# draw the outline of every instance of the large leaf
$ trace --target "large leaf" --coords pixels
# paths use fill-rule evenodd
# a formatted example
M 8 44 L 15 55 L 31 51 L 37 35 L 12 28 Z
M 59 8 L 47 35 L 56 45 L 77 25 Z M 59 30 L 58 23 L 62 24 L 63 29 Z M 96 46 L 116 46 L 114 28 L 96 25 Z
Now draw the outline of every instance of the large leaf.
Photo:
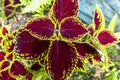
M 37 58 L 41 56 L 43 52 L 44 54 L 47 50 L 50 44 L 50 41 L 40 40 L 30 35 L 29 32 L 25 31 L 21 31 L 18 35 L 17 38 L 16 42 L 17 40 L 17 42 L 15 46 L 16 46 L 16 51 L 22 58 L 22 56 L 26 58 Z
M 53 10 L 55 17 L 58 21 L 61 21 L 63 18 L 73 16 L 77 16 L 78 10 L 78 0 L 55 0 L 53 8 Z
M 40 18 L 33 20 L 28 23 L 25 27 L 25 29 L 29 31 L 32 35 L 40 39 L 43 39 L 46 38 L 44 39 L 49 38 L 53 35 L 54 29 L 54 25 L 50 19 L 46 18 Z
M 62 21 L 60 29 L 60 32 L 63 38 L 71 40 L 81 39 L 80 38 L 87 33 L 87 29 L 85 28 L 85 24 L 81 21 L 75 18 L 70 18 L 72 17 L 68 18 L 67 18 Z
M 97 37 L 99 41 L 102 45 L 107 45 L 105 46 L 109 45 L 112 45 L 116 43 L 117 42 L 117 38 L 116 37 L 112 32 L 107 30 L 104 30 L 100 32 Z
M 47 69 L 50 74 L 52 79 L 55 80 L 63 80 L 71 73 L 74 68 L 77 61 L 76 62 L 77 55 L 76 57 L 76 52 L 71 43 L 67 43 L 62 41 L 53 41 L 53 42 L 50 49 L 48 57 L 48 62 Z

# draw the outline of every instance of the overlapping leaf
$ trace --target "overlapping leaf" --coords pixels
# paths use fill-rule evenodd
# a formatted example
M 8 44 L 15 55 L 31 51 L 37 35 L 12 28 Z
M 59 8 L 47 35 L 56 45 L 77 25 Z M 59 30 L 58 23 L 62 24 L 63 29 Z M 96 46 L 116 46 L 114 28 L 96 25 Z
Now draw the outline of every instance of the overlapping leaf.
M 21 58 L 23 55 L 23 57 L 30 58 L 36 58 L 41 56 L 43 54 L 41 53 L 45 53 L 45 50 L 46 52 L 49 46 L 50 42 L 51 41 L 48 41 L 40 40 L 30 35 L 29 32 L 25 31 L 21 31 L 18 35 L 16 46 L 16 49 L 17 53 L 21 54 Z
M 76 62 L 77 59 L 75 58 L 77 58 L 75 53 L 76 53 L 75 49 L 73 48 L 71 44 L 61 41 L 54 41 L 52 47 L 51 45 L 50 51 L 48 57 L 48 63 L 47 67 L 48 71 L 52 77 L 53 80 L 62 80 L 64 79 L 71 73 L 75 66 Z
M 87 33 L 87 31 L 85 27 L 85 24 L 76 18 L 67 18 L 65 19 L 63 20 L 65 21 L 62 21 L 60 29 L 60 34 L 61 32 L 62 37 L 67 39 L 70 40 L 80 39 L 83 35 Z
M 42 37 L 42 39 L 46 38 L 50 38 L 53 34 L 54 30 L 54 26 L 50 19 L 46 18 L 39 18 L 37 19 L 36 19 L 27 24 L 27 26 L 25 28 L 30 32 L 32 33 L 30 34 L 34 34 L 32 35 L 36 36 L 41 39 Z
M 55 17 L 58 21 L 60 21 L 65 18 L 68 17 L 73 16 L 77 16 L 78 10 L 78 0 L 55 0 L 53 8 L 53 12 Z

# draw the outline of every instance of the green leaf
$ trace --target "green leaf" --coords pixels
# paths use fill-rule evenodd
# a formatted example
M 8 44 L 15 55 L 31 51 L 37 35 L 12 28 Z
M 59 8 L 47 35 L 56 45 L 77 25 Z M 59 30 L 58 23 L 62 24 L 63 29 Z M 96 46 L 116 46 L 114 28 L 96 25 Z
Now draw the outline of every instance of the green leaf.
M 50 10 L 50 5 L 53 5 L 51 4 L 53 0 L 43 0 L 45 1 L 39 0 L 32 0 L 28 3 L 26 3 L 26 2 L 27 1 L 23 0 L 24 2 L 23 4 L 28 4 L 22 9 L 22 13 L 37 13 L 41 15 L 43 15 L 45 10 L 49 10 L 48 9 Z M 39 9 L 39 13 L 38 11 Z
M 111 74 L 106 77 L 105 80 L 118 80 L 117 76 L 118 74 L 118 72 L 114 71 L 115 72 L 111 72 Z
M 110 22 L 110 23 L 107 29 L 113 32 L 114 32 L 115 26 L 116 26 L 117 18 L 117 14 L 115 14 L 111 21 Z

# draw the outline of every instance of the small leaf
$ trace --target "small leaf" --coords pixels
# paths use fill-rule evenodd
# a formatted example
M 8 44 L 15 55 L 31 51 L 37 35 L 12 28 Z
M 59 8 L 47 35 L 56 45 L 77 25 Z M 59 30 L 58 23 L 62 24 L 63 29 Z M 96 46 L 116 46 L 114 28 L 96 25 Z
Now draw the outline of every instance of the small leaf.
M 98 6 L 97 4 L 96 7 L 96 8 L 93 21 L 95 25 L 95 30 L 101 30 L 105 29 L 105 21 L 104 16 L 101 10 Z
M 2 2 L 4 7 L 6 7 L 11 4 L 11 0 L 1 0 L 4 2 Z
M 53 35 L 54 29 L 54 25 L 50 19 L 46 18 L 37 18 L 37 19 L 30 21 L 25 27 L 25 29 L 31 33 L 31 34 L 40 39 L 45 39 L 43 38 L 47 39 L 49 38 Z
M 0 51 L 0 61 L 4 60 L 5 57 L 5 53 L 2 51 Z
M 91 23 L 88 27 L 88 30 L 91 35 L 93 35 L 94 34 L 95 26 L 92 24 Z
M 11 66 L 10 72 L 14 77 L 14 75 L 17 76 L 21 75 L 24 76 L 27 74 L 27 71 L 24 65 L 18 61 L 15 60 Z
M 0 67 L 0 71 L 4 69 L 5 69 L 10 66 L 10 62 L 8 61 L 3 61 Z
M 8 31 L 6 27 L 2 27 L 2 35 L 4 35 L 8 34 Z
M 102 45 L 107 45 L 105 46 L 109 45 L 112 45 L 116 43 L 118 41 L 116 37 L 112 32 L 107 30 L 104 30 L 100 32 L 97 37 L 99 41 Z
M 74 44 L 78 52 L 79 56 L 80 59 L 84 58 L 88 59 L 89 57 L 94 56 L 97 54 L 99 54 L 99 53 L 94 47 L 89 44 L 85 43 L 75 43 L 74 41 L 73 45 Z
M 63 20 L 61 24 L 60 30 L 61 36 L 65 39 L 71 40 L 75 40 L 79 39 L 88 32 L 86 28 L 85 29 L 85 24 L 81 21 L 76 18 L 67 18 Z
M 111 21 L 107 29 L 111 31 L 111 32 L 115 32 L 114 31 L 116 25 L 117 19 L 117 14 L 115 15 L 114 16 Z
M 51 49 L 50 47 L 50 51 L 48 57 L 48 62 L 47 69 L 50 74 L 52 79 L 55 80 L 64 80 L 68 75 L 69 77 L 70 72 L 71 73 L 75 66 L 77 61 L 76 51 L 75 50 L 71 43 L 67 43 L 62 41 L 54 41 L 52 44 Z
M 53 12 L 55 16 L 55 17 L 59 22 L 63 19 L 67 17 L 76 16 L 77 16 L 78 10 L 78 0 L 55 0 L 53 8 Z
M 15 78 L 11 77 L 8 71 L 9 70 L 1 72 L 0 79 L 3 80 L 17 80 Z

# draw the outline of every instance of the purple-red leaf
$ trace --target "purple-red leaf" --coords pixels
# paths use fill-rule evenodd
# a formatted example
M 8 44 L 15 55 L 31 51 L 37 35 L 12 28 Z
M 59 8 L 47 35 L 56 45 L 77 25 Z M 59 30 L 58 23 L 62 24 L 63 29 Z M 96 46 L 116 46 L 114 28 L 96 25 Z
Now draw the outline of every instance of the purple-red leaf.
M 84 70 L 84 63 L 80 60 L 82 59 L 78 59 L 77 67 L 80 69 Z
M 117 42 L 117 38 L 116 37 L 112 32 L 107 30 L 104 30 L 100 32 L 97 37 L 99 41 L 102 45 L 111 45 Z
M 12 15 L 14 12 L 15 8 L 11 6 L 6 7 L 4 9 L 4 13 L 7 18 L 12 16 Z
M 53 80 L 63 80 L 71 73 L 75 66 L 77 61 L 76 60 L 77 56 L 76 58 L 76 52 L 71 43 L 67 43 L 62 41 L 53 41 L 52 45 L 50 49 L 50 51 L 48 57 L 48 62 L 47 69 L 51 76 Z
M 99 54 L 97 50 L 92 46 L 86 43 L 74 43 L 75 46 L 79 54 L 79 57 L 80 59 L 88 57 L 89 59 L 89 56 L 93 56 L 97 54 Z
M 50 43 L 50 41 L 40 40 L 30 35 L 29 32 L 25 31 L 20 31 L 20 33 L 18 34 L 16 42 L 17 42 L 15 46 L 16 46 L 16 51 L 19 55 L 20 53 L 20 56 L 22 56 L 26 58 L 37 58 L 41 56 L 43 52 L 44 53 L 45 53 L 49 47 Z
M 2 35 L 4 35 L 8 34 L 8 30 L 4 27 L 2 29 Z
M 32 80 L 33 74 L 32 73 L 28 73 L 26 77 L 26 80 Z
M 3 61 L 0 67 L 0 70 L 2 70 L 8 67 L 9 67 L 10 63 L 9 61 Z
M 0 61 L 4 60 L 5 54 L 3 51 L 0 51 Z
M 101 28 L 104 28 L 105 26 L 105 21 L 104 16 L 101 10 L 97 5 L 96 8 L 93 21 L 94 21 L 95 26 L 95 30 L 97 30 Z
M 89 33 L 92 35 L 94 34 L 94 29 L 93 25 L 89 25 L 88 28 Z
M 4 7 L 5 7 L 11 4 L 10 0 L 3 0 L 3 3 Z
M 37 61 L 36 63 L 32 65 L 31 69 L 36 71 L 40 69 L 41 67 L 41 66 Z
M 16 80 L 16 79 L 10 76 L 8 70 L 7 71 L 3 71 L 0 76 L 0 80 Z
M 80 38 L 87 33 L 87 31 L 85 27 L 85 24 L 83 23 L 79 20 L 75 18 L 66 18 L 68 19 L 63 19 L 65 20 L 61 23 L 60 32 L 63 38 L 71 40 L 75 40 Z
M 11 66 L 10 73 L 16 76 L 23 75 L 21 76 L 25 76 L 27 73 L 27 71 L 24 65 L 21 63 L 17 61 L 16 62 L 15 60 Z
M 55 17 L 58 21 L 60 21 L 64 18 L 72 16 L 77 16 L 78 10 L 78 0 L 55 0 L 53 8 L 53 10 Z
M 13 0 L 13 5 L 16 5 L 21 3 L 20 0 Z
M 31 21 L 25 26 L 26 30 L 27 30 L 32 34 L 38 38 L 42 39 L 41 38 L 43 39 L 45 38 L 49 38 L 53 35 L 54 29 L 54 25 L 50 19 L 46 18 L 40 18 L 36 19 L 32 21 Z

